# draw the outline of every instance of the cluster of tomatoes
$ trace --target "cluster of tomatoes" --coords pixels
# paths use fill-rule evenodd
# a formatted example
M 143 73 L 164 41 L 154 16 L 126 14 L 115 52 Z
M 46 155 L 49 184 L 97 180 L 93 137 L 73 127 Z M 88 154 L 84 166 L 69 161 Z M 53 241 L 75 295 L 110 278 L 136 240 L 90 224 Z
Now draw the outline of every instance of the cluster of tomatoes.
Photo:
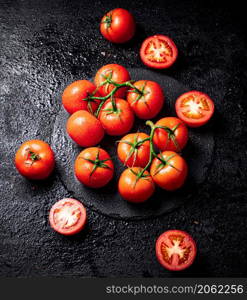
M 105 134 L 113 136 L 124 136 L 118 141 L 117 152 L 119 160 L 127 167 L 120 176 L 118 183 L 118 191 L 125 200 L 138 203 L 146 201 L 153 195 L 156 185 L 168 191 L 173 191 L 180 188 L 185 182 L 188 171 L 187 163 L 180 154 L 188 140 L 188 127 L 199 127 L 208 122 L 214 111 L 214 104 L 207 94 L 196 91 L 190 91 L 180 96 L 176 101 L 175 106 L 177 117 L 166 117 L 162 118 L 154 124 L 151 120 L 161 111 L 165 100 L 164 92 L 158 83 L 148 80 L 140 80 L 135 82 L 131 79 L 128 71 L 122 65 L 110 64 L 104 66 L 97 71 L 94 79 L 94 83 L 87 80 L 78 80 L 67 86 L 62 95 L 62 105 L 70 115 L 67 121 L 66 128 L 68 134 L 73 141 L 85 149 L 77 156 L 74 165 L 74 172 L 77 179 L 83 184 L 91 188 L 101 188 L 110 182 L 114 174 L 114 166 L 110 155 L 103 149 L 98 146 Z M 194 260 L 196 253 L 196 245 L 192 238 L 187 233 L 177 230 L 164 232 L 156 242 L 156 255 L 161 264 L 169 269 L 180 270 L 189 266 Z M 54 153 L 48 144 L 39 140 L 32 140 L 24 143 L 18 150 L 15 157 L 15 165 L 20 174 L 28 178 L 37 180 L 47 178 L 53 170 L 55 165 Z M 77 233 L 84 228 L 86 221 L 86 211 L 84 207 L 78 200 L 68 198 L 57 201 L 50 211 L 49 218 L 51 226 L 61 234 L 69 235 Z M 143 61 L 146 65 L 156 68 L 166 68 L 173 64 L 177 56 L 177 49 L 172 40 L 165 36 L 158 35 L 146 39 L 141 48 L 140 54 Z M 135 30 L 135 23 L 132 15 L 124 9 L 116 9 L 104 15 L 100 27 L 102 34 L 111 41 L 118 43 L 125 42 L 134 36 Z M 135 116 L 146 121 L 146 125 L 150 127 L 150 135 L 142 132 L 129 133 L 134 123 Z

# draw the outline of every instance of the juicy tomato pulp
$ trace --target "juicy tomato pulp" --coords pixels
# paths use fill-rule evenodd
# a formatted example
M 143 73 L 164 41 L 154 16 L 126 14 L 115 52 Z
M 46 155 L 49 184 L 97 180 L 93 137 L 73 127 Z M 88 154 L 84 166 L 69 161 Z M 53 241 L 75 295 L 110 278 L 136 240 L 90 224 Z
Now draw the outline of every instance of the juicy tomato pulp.
M 170 67 L 176 60 L 177 58 L 178 52 L 177 48 L 175 44 L 169 37 L 162 35 L 153 35 L 155 36 L 148 37 L 142 44 L 140 51 L 140 55 L 143 62 L 143 63 L 149 67 L 153 68 L 162 69 Z
M 84 228 L 86 221 L 86 210 L 84 206 L 77 200 L 71 198 L 67 198 L 59 201 L 55 203 L 52 207 L 50 211 L 49 217 L 49 221 L 52 228 L 59 233 L 65 235 L 71 235 L 75 234 L 79 232 Z
M 102 19 L 101 21 L 100 28 L 101 33 L 105 38 L 114 43 L 123 43 L 128 41 L 134 36 L 136 27 L 134 19 L 132 15 L 126 10 L 121 8 L 117 8 L 117 9 L 112 10 L 105 15 Z
M 159 262 L 162 266 L 169 270 L 176 271 L 183 270 L 187 268 L 193 263 L 196 256 L 197 249 L 195 242 L 191 236 L 187 233 L 183 231 L 177 230 L 169 230 L 160 235 L 156 242 L 156 255 Z
M 198 127 L 203 125 L 209 121 L 212 116 L 214 112 L 214 104 L 211 98 L 207 94 L 197 91 L 191 91 L 181 95 L 176 101 L 175 107 L 178 117 L 185 122 L 188 126 L 193 127 Z

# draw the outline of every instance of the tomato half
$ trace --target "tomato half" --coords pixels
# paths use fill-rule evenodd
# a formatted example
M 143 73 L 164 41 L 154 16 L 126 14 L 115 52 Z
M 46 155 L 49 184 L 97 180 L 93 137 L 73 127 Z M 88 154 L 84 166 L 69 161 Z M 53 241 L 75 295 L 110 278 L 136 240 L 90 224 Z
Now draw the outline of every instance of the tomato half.
M 172 191 L 182 187 L 187 177 L 188 169 L 186 161 L 179 155 L 175 152 L 171 151 L 164 151 L 157 156 L 160 158 L 154 158 L 150 168 L 150 173 L 155 183 L 162 188 L 169 191 Z
M 155 145 L 159 150 L 163 151 L 165 150 L 179 152 L 186 146 L 188 139 L 188 130 L 186 126 L 183 121 L 175 117 L 166 117 L 161 119 L 156 122 L 155 126 L 164 127 L 155 129 L 153 141 Z
M 96 88 L 96 86 L 91 82 L 87 80 L 79 80 L 72 83 L 66 87 L 62 95 L 62 102 L 64 107 L 67 111 L 67 112 L 71 114 L 79 110 L 86 110 L 89 112 L 93 113 L 97 108 L 100 102 L 99 100 L 93 100 L 88 97 L 88 96 L 93 95 L 97 97 L 102 96 L 97 92 L 95 92 Z
M 127 95 L 127 100 L 131 106 L 137 116 L 142 119 L 151 119 L 155 117 L 159 113 L 163 106 L 164 102 L 164 94 L 162 89 L 159 84 L 153 81 L 144 80 L 140 80 L 133 84 L 137 89 L 141 91 L 141 95 L 134 89 L 130 89 Z
M 49 216 L 49 221 L 52 228 L 59 233 L 65 235 L 73 235 L 81 231 L 85 226 L 87 217 L 86 214 L 86 210 L 82 203 L 77 200 L 70 198 L 67 198 L 60 200 L 53 205 L 50 211 Z
M 119 7 L 108 12 L 102 19 L 100 25 L 100 30 L 102 35 L 108 40 L 114 43 L 123 43 L 128 41 L 134 36 L 136 27 L 134 19 L 131 13 L 128 11 Z
M 147 164 L 149 160 L 150 152 L 150 140 L 146 140 L 150 137 L 144 133 L 138 132 L 136 133 L 131 133 L 125 136 L 120 140 L 118 145 L 117 150 L 118 157 L 123 164 L 129 167 L 133 167 L 135 166 L 144 168 Z
M 98 90 L 102 96 L 105 96 L 109 94 L 115 87 L 114 85 L 110 83 L 106 83 L 102 85 L 106 80 L 110 80 L 120 84 L 130 80 L 130 76 L 128 71 L 127 70 L 127 69 L 120 65 L 116 64 L 109 64 L 102 67 L 98 70 L 94 79 L 94 83 L 98 88 Z M 125 98 L 128 87 L 122 87 L 115 91 L 117 92 L 113 95 L 118 98 Z
M 150 37 L 149 37 L 143 42 L 140 50 L 140 54 L 142 62 L 149 67 L 158 69 L 162 69 L 170 67 L 176 60 L 178 55 L 178 51 L 176 46 L 174 42 L 168 37 L 164 35 L 155 35 Z
M 111 99 L 108 99 L 104 104 L 101 109 L 98 117 L 101 123 L 107 134 L 115 136 L 117 136 L 125 134 L 130 131 L 133 125 L 134 121 L 134 114 L 130 106 L 127 101 L 124 100 L 119 98 L 115 98 L 116 108 L 114 109 Z
M 47 178 L 53 170 L 55 165 L 55 159 L 54 154 L 52 150 L 49 145 L 45 142 L 40 140 L 31 140 L 24 142 L 21 146 L 17 151 L 15 157 L 15 165 L 20 174 L 25 177 L 29 179 L 39 180 Z
M 75 161 L 74 167 L 75 175 L 79 181 L 87 186 L 94 188 L 99 188 L 104 186 L 112 179 L 114 171 L 114 166 L 112 161 L 108 153 L 104 150 L 100 148 L 96 147 L 90 147 L 92 148 L 87 148 L 80 153 L 77 157 Z
M 212 99 L 206 94 L 198 91 L 191 91 L 181 95 L 176 101 L 175 107 L 178 117 L 185 122 L 188 126 L 193 127 L 198 127 L 203 125 L 209 121 L 212 116 L 214 112 L 214 103 Z
M 120 195 L 126 200 L 130 202 L 136 203 L 140 203 L 144 202 L 150 198 L 153 194 L 155 190 L 155 186 L 151 176 L 150 175 L 148 171 L 143 172 L 144 177 L 142 177 L 137 180 L 137 174 L 143 169 L 136 167 L 132 167 L 134 168 L 129 168 L 125 170 L 124 170 L 119 179 L 118 188 Z
M 88 147 L 97 145 L 103 138 L 104 136 L 104 130 L 99 120 L 93 116 L 93 115 L 83 109 L 72 114 L 67 121 L 67 123 L 66 128 L 68 133 L 72 140 L 73 140 L 79 145 L 83 147 Z
M 197 250 L 196 244 L 192 237 L 186 232 L 179 230 L 168 230 L 160 235 L 156 242 L 156 256 L 160 264 L 167 269 L 173 271 L 180 271 L 185 269 L 192 265 L 194 261 L 196 256 Z

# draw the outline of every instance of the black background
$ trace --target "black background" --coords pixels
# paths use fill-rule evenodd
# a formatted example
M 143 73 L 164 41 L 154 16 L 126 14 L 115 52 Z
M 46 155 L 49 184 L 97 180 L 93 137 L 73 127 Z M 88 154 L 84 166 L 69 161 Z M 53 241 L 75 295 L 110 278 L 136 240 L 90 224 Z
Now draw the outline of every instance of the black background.
M 160 277 L 187 276 L 195 277 L 204 276 L 247 276 L 247 257 L 246 148 L 245 141 L 247 132 L 246 103 L 247 62 L 244 9 L 235 2 L 222 5 L 213 1 L 80 1 L 6 1 L 0 0 L 0 118 L 1 140 L 0 159 L 0 276 L 63 276 L 119 276 Z M 142 221 L 131 221 L 117 220 L 89 210 L 87 229 L 82 233 L 71 238 L 60 236 L 51 230 L 47 221 L 49 209 L 56 200 L 71 195 L 61 183 L 57 171 L 48 181 L 41 183 L 28 182 L 17 173 L 13 165 L 14 153 L 24 140 L 36 138 L 50 141 L 55 118 L 60 109 L 60 95 L 67 84 L 74 80 L 92 76 L 99 67 L 108 63 L 118 63 L 130 68 L 142 67 L 138 52 L 143 38 L 156 33 L 162 33 L 172 37 L 179 49 L 179 58 L 175 66 L 164 72 L 186 86 L 206 92 L 213 98 L 220 93 L 223 99 L 217 99 L 214 123 L 215 144 L 213 161 L 206 180 L 197 195 L 174 212 L 160 217 Z M 173 228 L 186 230 L 196 239 L 198 247 L 198 256 L 193 266 L 184 272 L 172 273 L 162 268 L 156 261 L 154 247 L 157 236 L 164 231 Z M 102 38 L 99 32 L 99 21 L 104 13 L 115 7 L 127 8 L 134 14 L 138 27 L 137 35 L 130 43 L 123 45 L 113 45 Z

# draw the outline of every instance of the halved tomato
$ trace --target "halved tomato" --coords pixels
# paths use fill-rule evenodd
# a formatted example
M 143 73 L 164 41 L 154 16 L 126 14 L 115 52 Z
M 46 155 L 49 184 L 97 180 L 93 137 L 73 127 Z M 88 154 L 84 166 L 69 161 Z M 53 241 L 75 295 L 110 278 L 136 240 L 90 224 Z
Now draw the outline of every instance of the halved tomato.
M 49 221 L 52 228 L 59 233 L 65 235 L 72 235 L 77 233 L 81 231 L 84 227 L 86 223 L 86 210 L 82 203 L 77 200 L 70 198 L 67 198 L 60 200 L 53 205 L 50 211 L 49 216 Z
M 198 91 L 193 90 L 183 94 L 176 100 L 175 108 L 178 117 L 185 122 L 188 126 L 193 127 L 198 127 L 203 125 L 209 121 L 212 116 L 214 112 L 214 103 L 212 99 L 206 94 Z
M 142 44 L 140 51 L 140 55 L 143 62 L 143 63 L 149 67 L 153 68 L 162 69 L 170 67 L 176 60 L 178 55 L 178 50 L 175 44 L 168 36 L 162 35 L 153 35 L 155 36 L 148 37 Z
M 156 256 L 160 264 L 167 269 L 173 271 L 180 271 L 185 269 L 192 265 L 196 256 L 197 250 L 196 243 L 190 235 L 184 231 L 178 230 L 168 230 L 160 235 L 156 242 Z

